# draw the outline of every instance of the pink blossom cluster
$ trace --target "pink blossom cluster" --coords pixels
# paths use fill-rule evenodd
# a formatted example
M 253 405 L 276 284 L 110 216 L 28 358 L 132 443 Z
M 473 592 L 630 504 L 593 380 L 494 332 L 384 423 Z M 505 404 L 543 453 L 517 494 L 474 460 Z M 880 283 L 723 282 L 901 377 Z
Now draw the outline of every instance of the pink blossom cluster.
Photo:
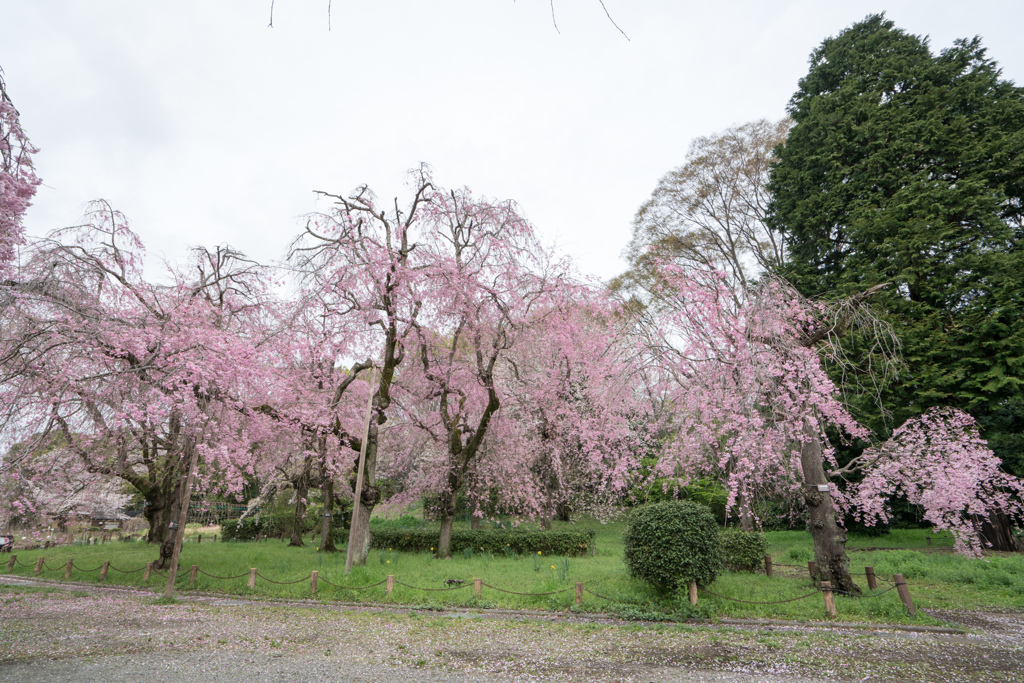
M 887 501 L 896 494 L 923 508 L 925 520 L 956 534 L 958 551 L 977 555 L 981 545 L 974 525 L 995 510 L 1024 519 L 1021 482 L 1000 470 L 1000 462 L 987 447 L 970 415 L 954 409 L 934 409 L 900 427 L 889 441 L 871 448 L 840 471 L 829 443 L 828 431 L 846 439 L 870 440 L 870 433 L 849 415 L 824 367 L 813 339 L 821 339 L 822 326 L 832 324 L 821 307 L 803 299 L 783 282 L 767 278 L 754 290 L 738 292 L 728 286 L 722 273 L 676 269 L 665 267 L 662 288 L 645 341 L 654 361 L 663 367 L 664 392 L 673 400 L 672 433 L 656 469 L 661 477 L 675 477 L 682 484 L 700 476 L 723 482 L 729 490 L 728 507 L 737 515 L 753 514 L 751 502 L 760 496 L 800 499 L 806 490 L 801 452 L 809 440 L 820 442 L 824 469 L 831 472 L 830 495 L 837 512 L 851 511 L 866 523 L 888 520 Z M 863 474 L 862 482 L 839 488 L 836 481 L 849 471 Z
M 933 524 L 936 530 L 949 530 L 954 534 L 956 549 L 963 554 L 981 556 L 981 543 L 976 527 L 976 520 L 987 518 L 991 510 L 999 510 L 1019 518 L 1024 517 L 1024 508 L 1021 501 L 1024 488 L 1021 481 L 1000 470 L 1000 462 L 980 436 L 975 420 L 963 411 L 947 408 L 933 408 L 921 415 L 908 421 L 893 433 L 889 440 L 866 451 L 862 457 L 864 478 L 852 487 L 851 502 L 857 516 L 867 524 L 889 520 L 888 500 L 897 495 L 905 496 L 910 504 L 922 506 L 925 520 Z
M 0 273 L 13 260 L 16 248 L 22 241 L 23 227 L 21 222 L 41 181 L 35 174 L 31 156 L 39 151 L 32 146 L 20 124 L 18 113 L 4 91 L 2 78 L 0 80 Z

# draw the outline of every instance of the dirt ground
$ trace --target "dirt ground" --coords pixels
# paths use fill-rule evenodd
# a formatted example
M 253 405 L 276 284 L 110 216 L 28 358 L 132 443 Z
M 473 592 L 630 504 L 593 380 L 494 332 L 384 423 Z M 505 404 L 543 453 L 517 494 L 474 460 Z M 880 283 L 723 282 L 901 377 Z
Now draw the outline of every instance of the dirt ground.
M 0 681 L 57 681 L 318 681 L 322 680 L 428 682 L 453 681 L 713 681 L 742 683 L 785 681 L 909 681 L 1024 681 L 1024 613 L 929 612 L 961 632 L 919 632 L 771 625 L 670 625 L 621 622 L 576 615 L 534 615 L 370 609 L 314 603 L 270 603 L 197 596 L 184 598 L 173 604 L 158 604 L 153 593 L 89 586 L 54 585 L 0 576 Z

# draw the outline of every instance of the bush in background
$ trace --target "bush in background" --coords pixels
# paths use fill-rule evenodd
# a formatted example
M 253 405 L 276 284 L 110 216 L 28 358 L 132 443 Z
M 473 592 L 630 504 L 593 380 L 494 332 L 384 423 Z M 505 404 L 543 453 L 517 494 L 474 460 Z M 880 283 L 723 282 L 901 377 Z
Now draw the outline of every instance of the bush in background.
M 749 532 L 734 528 L 728 528 L 720 532 L 723 561 L 726 568 L 733 571 L 754 572 L 763 566 L 764 557 L 767 553 L 769 544 L 764 535 L 758 532 Z

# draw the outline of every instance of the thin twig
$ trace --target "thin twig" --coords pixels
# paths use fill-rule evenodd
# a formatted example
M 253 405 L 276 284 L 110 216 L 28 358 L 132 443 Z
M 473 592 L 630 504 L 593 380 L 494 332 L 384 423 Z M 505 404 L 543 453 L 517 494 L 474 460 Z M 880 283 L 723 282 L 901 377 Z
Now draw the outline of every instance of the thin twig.
M 604 10 L 607 17 L 612 24 L 628 41 L 630 40 L 627 34 L 619 27 L 611 16 L 603 0 L 598 0 Z

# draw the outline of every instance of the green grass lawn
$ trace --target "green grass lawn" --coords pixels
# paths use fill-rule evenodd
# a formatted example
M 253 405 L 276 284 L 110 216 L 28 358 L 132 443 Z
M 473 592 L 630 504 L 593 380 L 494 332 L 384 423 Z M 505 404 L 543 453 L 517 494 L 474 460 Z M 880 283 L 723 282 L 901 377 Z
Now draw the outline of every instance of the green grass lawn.
M 459 554 L 451 560 L 437 560 L 428 553 L 405 553 L 373 549 L 366 564 L 344 575 L 344 551 L 325 555 L 308 543 L 304 548 L 289 548 L 280 540 L 240 543 L 212 543 L 208 533 L 200 544 L 193 533 L 184 543 L 176 587 L 183 592 L 193 590 L 268 599 L 310 598 L 310 571 L 319 571 L 318 600 L 410 605 L 431 608 L 454 606 L 606 612 L 637 619 L 719 617 L 824 620 L 826 616 L 821 595 L 769 606 L 749 603 L 778 601 L 813 593 L 805 565 L 812 556 L 810 535 L 804 532 L 768 532 L 776 575 L 725 573 L 702 592 L 696 610 L 689 605 L 686 594 L 660 595 L 646 584 L 630 577 L 623 563 L 622 521 L 606 524 L 588 521 L 579 523 L 597 531 L 596 553 L 576 558 L 523 555 Z M 951 554 L 952 537 L 923 530 L 900 530 L 884 536 L 850 538 L 851 572 L 865 591 L 864 568 L 871 565 L 880 580 L 879 591 L 890 587 L 885 581 L 898 572 L 905 576 L 918 608 L 1024 609 L 1024 556 L 993 556 L 980 561 Z M 42 578 L 63 579 L 66 559 L 74 559 L 71 581 L 98 582 L 101 563 L 111 561 L 107 583 L 143 587 L 141 567 L 156 557 L 156 549 L 143 543 L 110 542 L 100 545 L 78 545 L 17 552 L 18 564 L 10 573 L 32 577 L 38 557 L 46 557 Z M 906 614 L 895 590 L 876 597 L 836 597 L 838 620 L 901 623 L 939 623 L 922 613 L 914 620 Z M 189 583 L 189 567 L 195 563 L 204 573 L 222 577 L 245 575 L 226 580 L 200 574 L 195 586 Z M 155 573 L 145 585 L 154 590 L 162 589 L 167 579 Z M 574 605 L 574 585 L 582 582 L 586 591 L 581 606 Z M 248 570 L 254 566 L 259 572 L 255 589 L 247 589 Z M 383 585 L 363 588 L 384 581 L 391 574 L 397 582 L 390 596 Z M 479 599 L 474 597 L 473 578 L 479 578 L 486 584 Z M 455 590 L 446 590 L 448 580 L 463 581 Z M 856 550 L 860 548 L 900 548 L 895 550 Z M 519 593 L 554 593 L 528 596 L 500 591 Z M 297 583 L 282 586 L 268 580 Z M 9 556 L 0 556 L 4 570 Z

